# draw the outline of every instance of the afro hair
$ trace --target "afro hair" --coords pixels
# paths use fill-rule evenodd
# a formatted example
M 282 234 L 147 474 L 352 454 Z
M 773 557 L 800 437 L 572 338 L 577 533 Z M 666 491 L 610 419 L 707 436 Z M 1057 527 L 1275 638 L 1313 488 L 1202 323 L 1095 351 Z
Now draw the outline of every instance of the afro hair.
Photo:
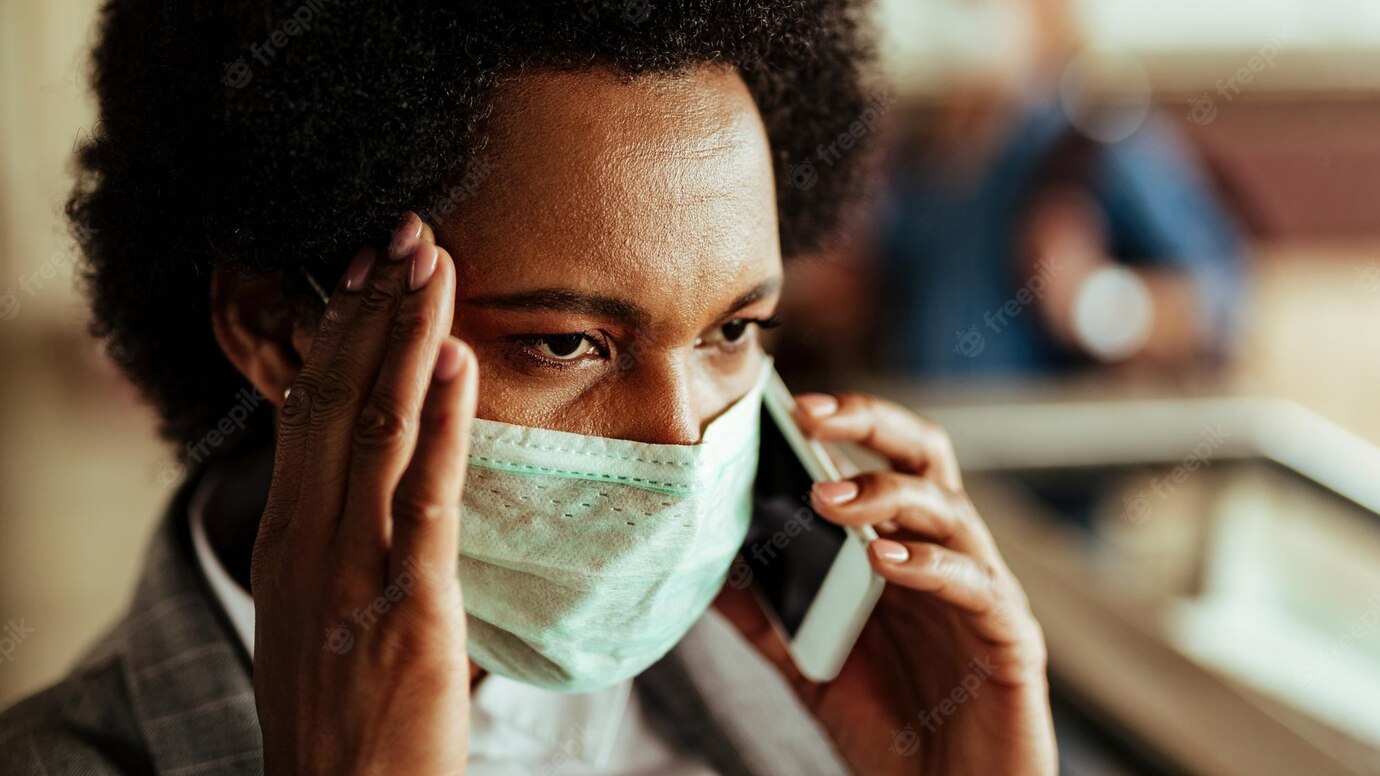
M 787 257 L 817 249 L 837 230 L 863 176 L 855 153 L 800 180 L 798 167 L 847 131 L 869 107 L 864 74 L 870 55 L 862 4 L 848 0 L 638 0 L 598 2 L 299 0 L 108 0 L 102 8 L 92 66 L 100 120 L 77 150 L 78 178 L 66 208 L 85 257 L 83 275 L 93 314 L 93 332 L 161 414 L 163 435 L 188 451 L 238 402 L 248 384 L 221 354 L 210 325 L 211 270 L 281 274 L 290 281 L 300 265 L 325 282 L 337 278 L 356 247 L 384 240 L 400 212 L 440 201 L 484 148 L 483 127 L 497 80 L 533 68 L 579 69 L 606 63 L 633 75 L 680 72 L 705 63 L 732 66 L 744 79 L 763 118 L 775 161 L 781 244 Z M 256 432 L 268 432 L 267 413 L 255 413 Z

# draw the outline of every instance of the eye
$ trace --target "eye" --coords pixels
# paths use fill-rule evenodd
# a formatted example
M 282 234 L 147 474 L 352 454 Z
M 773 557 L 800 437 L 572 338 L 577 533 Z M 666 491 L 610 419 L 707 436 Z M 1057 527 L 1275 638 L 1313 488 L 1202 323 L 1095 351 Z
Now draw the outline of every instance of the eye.
M 720 327 L 719 331 L 724 341 L 732 343 L 741 339 L 746 333 L 750 324 L 749 320 L 743 319 L 736 319 L 727 323 Z
M 730 348 L 747 340 L 751 327 L 755 325 L 763 329 L 771 329 L 779 325 L 779 320 L 774 316 L 768 319 L 761 319 L 743 318 L 731 320 L 721 325 L 697 342 L 699 346 L 709 345 Z
M 574 361 L 598 351 L 598 344 L 586 334 L 576 333 L 572 334 L 546 335 L 528 340 L 526 344 L 540 356 L 555 361 Z

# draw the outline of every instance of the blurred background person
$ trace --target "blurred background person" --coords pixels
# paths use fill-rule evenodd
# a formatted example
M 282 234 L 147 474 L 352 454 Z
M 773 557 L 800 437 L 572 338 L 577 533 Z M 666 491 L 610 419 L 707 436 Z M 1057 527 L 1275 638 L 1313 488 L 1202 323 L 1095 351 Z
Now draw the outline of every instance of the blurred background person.
M 956 70 L 929 107 L 898 111 L 875 210 L 860 228 L 860 246 L 847 262 L 819 270 L 807 283 L 821 298 L 838 299 L 840 287 L 855 287 L 849 317 L 866 319 L 847 327 L 868 346 L 875 367 L 932 378 L 1039 376 L 1102 363 L 1130 362 L 1163 371 L 1218 364 L 1235 346 L 1242 295 L 1242 238 L 1195 157 L 1171 123 L 1153 112 L 1124 137 L 1107 143 L 1099 124 L 1116 125 L 1116 108 L 1098 105 L 1098 95 L 1081 94 L 1075 59 L 1083 41 L 1067 0 L 945 0 L 942 20 L 964 44 L 955 56 Z M 838 276 L 859 270 L 868 280 L 861 287 Z

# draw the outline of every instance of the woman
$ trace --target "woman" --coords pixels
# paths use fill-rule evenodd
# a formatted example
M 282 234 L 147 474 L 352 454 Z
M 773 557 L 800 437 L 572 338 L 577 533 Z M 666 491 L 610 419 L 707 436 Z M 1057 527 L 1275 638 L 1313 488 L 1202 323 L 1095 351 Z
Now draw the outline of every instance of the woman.
M 650 481 L 675 465 L 708 466 L 741 489 L 756 455 L 731 460 L 716 428 L 754 419 L 764 365 L 757 329 L 773 323 L 784 257 L 814 248 L 833 229 L 857 171 L 842 162 L 805 192 L 782 184 L 791 165 L 844 132 L 865 107 L 857 9 L 848 3 L 515 4 L 158 4 L 110 0 L 95 58 L 102 122 L 80 155 L 86 173 L 69 209 L 84 230 L 97 332 L 164 415 L 165 431 L 194 466 L 152 548 L 131 612 L 70 677 L 0 718 L 0 769 L 7 773 L 976 773 L 1052 773 L 1054 757 L 1040 629 L 967 498 L 943 432 L 900 408 L 863 395 L 801 396 L 798 422 L 817 439 L 857 441 L 890 458 L 896 469 L 816 487 L 812 504 L 827 520 L 888 528 L 870 551 L 890 587 L 839 679 L 819 686 L 800 679 L 754 605 L 728 589 L 713 602 L 746 528 L 725 510 L 676 511 L 707 491 Z M 547 498 L 545 487 L 582 489 L 578 498 Z M 647 529 L 659 544 L 622 541 Z M 685 541 L 706 561 L 691 568 Z

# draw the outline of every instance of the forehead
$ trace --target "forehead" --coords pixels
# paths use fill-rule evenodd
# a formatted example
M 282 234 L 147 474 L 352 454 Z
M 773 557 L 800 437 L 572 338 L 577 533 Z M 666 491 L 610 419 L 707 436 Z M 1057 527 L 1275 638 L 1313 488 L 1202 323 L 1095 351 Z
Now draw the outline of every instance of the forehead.
M 779 273 L 779 250 L 771 158 L 761 118 L 742 80 L 728 68 L 704 67 L 681 74 L 632 77 L 606 69 L 571 72 L 537 72 L 518 75 L 499 88 L 472 194 L 438 225 L 438 237 L 457 259 L 462 296 L 544 287 L 559 287 L 607 294 L 612 290 L 650 308 L 671 306 L 688 316 L 726 302 L 748 286 Z

